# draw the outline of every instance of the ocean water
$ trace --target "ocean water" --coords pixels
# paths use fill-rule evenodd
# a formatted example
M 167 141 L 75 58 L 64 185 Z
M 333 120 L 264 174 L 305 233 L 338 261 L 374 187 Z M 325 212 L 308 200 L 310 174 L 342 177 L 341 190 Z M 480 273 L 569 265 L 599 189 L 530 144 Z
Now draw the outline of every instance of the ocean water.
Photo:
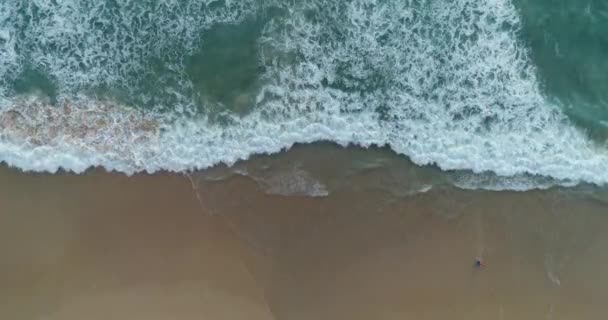
M 465 188 L 508 189 L 523 190 L 583 184 L 604 186 L 608 181 L 608 99 L 608 4 L 602 1 L 444 0 L 325 0 L 303 1 L 247 0 L 0 0 L 0 161 L 27 171 L 83 171 L 96 165 L 125 173 L 198 170 L 224 164 L 230 166 L 253 155 L 275 153 L 299 144 L 326 141 L 343 146 L 380 147 L 342 160 L 345 171 L 381 165 L 394 157 L 407 158 L 425 179 L 415 190 L 428 190 L 438 181 Z M 257 179 L 268 185 L 268 192 L 325 195 L 328 187 L 314 184 L 311 174 L 289 164 L 297 178 L 284 187 L 284 180 L 259 173 Z

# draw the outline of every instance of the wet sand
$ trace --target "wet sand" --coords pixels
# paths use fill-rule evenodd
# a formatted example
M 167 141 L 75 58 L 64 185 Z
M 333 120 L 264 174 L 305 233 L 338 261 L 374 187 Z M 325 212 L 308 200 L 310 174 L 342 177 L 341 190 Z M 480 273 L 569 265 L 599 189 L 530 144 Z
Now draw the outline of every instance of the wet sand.
M 578 191 L 560 189 L 519 193 L 505 192 L 467 191 L 444 187 L 413 195 L 397 196 L 364 185 L 377 185 L 383 176 L 372 171 L 353 178 L 358 187 L 338 189 L 325 197 L 286 196 L 267 194 L 268 188 L 250 178 L 239 175 L 216 181 L 204 180 L 205 172 L 187 176 L 175 174 L 138 175 L 131 177 L 95 170 L 83 175 L 61 174 L 26 174 L 2 167 L 0 177 L 0 319 L 386 319 L 604 319 L 608 308 L 608 249 L 608 208 L 605 203 Z M 482 269 L 474 266 L 475 257 L 482 257 L 486 264 Z
M 201 212 L 188 180 L 182 176 L 172 175 L 141 176 L 130 178 L 120 175 L 95 172 L 82 176 L 68 175 L 26 175 L 2 169 L 0 193 L 0 250 L 3 262 L 0 266 L 0 319 L 272 319 L 262 291 L 247 266 L 248 250 L 220 221 Z

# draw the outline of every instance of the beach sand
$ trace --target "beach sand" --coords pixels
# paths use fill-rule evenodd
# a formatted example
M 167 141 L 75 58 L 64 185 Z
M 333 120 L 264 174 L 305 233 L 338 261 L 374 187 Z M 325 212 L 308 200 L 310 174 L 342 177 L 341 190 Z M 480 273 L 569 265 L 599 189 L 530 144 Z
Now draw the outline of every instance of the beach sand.
M 273 319 L 262 291 L 246 265 L 248 250 L 220 221 L 201 212 L 190 184 L 184 176 L 174 175 L 137 176 L 132 178 L 98 171 L 83 175 L 26 175 L 3 169 L 0 202 L 0 250 L 2 257 L 0 268 L 0 319 Z
M 468 191 L 444 187 L 406 196 L 395 196 L 364 185 L 376 185 L 382 177 L 372 171 L 353 179 L 359 187 L 340 189 L 322 197 L 268 195 L 268 187 L 246 176 L 236 175 L 215 181 L 205 178 L 208 172 L 185 175 L 165 173 L 129 177 L 96 169 L 84 174 L 29 174 L 4 167 L 0 168 L 0 319 L 409 319 L 604 319 L 608 308 L 608 249 L 608 212 L 606 203 L 581 191 L 563 189 L 523 192 Z M 478 256 L 487 264 L 479 269 L 473 263 Z

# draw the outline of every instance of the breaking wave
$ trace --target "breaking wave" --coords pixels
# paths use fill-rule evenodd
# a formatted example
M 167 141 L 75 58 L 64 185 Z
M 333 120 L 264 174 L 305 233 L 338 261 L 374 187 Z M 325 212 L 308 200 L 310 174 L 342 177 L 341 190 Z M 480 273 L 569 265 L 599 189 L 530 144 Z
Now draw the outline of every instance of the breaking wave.
M 127 173 L 203 169 L 219 163 L 231 164 L 255 154 L 280 152 L 299 142 L 331 141 L 343 145 L 386 145 L 420 165 L 434 164 L 444 170 L 467 170 L 477 173 L 491 172 L 498 177 L 539 176 L 570 184 L 585 182 L 602 185 L 608 182 L 608 148 L 591 139 L 543 95 L 529 52 L 518 36 L 521 26 L 516 8 L 507 0 L 406 1 L 402 0 L 350 1 L 129 1 L 125 0 L 79 1 L 24 0 L 0 7 L 0 160 L 24 170 L 55 172 L 61 168 L 79 173 L 94 165 Z M 256 68 L 239 70 L 237 65 L 247 65 L 250 55 Z M 229 32 L 235 43 L 212 39 L 227 39 L 217 32 Z M 234 80 L 235 74 L 252 73 L 250 77 Z M 228 59 L 234 54 L 240 64 Z

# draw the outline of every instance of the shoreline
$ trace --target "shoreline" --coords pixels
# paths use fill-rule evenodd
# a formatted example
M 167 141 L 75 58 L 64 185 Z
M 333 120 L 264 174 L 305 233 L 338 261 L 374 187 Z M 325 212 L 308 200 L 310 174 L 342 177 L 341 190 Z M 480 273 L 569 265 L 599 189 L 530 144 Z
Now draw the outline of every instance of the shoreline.
M 330 185 L 324 187 L 340 189 L 340 179 L 355 179 L 369 171 L 385 171 L 382 179 L 388 180 L 392 179 L 388 175 L 394 175 L 406 179 L 414 178 L 419 185 L 413 186 L 398 180 L 387 181 L 395 187 L 411 187 L 409 195 L 426 192 L 434 187 L 453 188 L 470 191 L 525 192 L 543 190 L 562 190 L 578 192 L 602 193 L 608 189 L 608 185 L 602 185 L 581 181 L 576 182 L 526 174 L 513 176 L 500 176 L 493 172 L 476 173 L 470 170 L 443 170 L 435 164 L 417 165 L 408 156 L 397 153 L 387 145 L 360 146 L 355 144 L 342 145 L 331 141 L 319 141 L 308 143 L 296 143 L 290 147 L 273 153 L 254 153 L 246 159 L 234 161 L 231 165 L 221 162 L 204 169 L 197 169 L 182 171 L 163 169 L 151 172 L 144 171 L 126 172 L 98 165 L 77 171 L 62 168 L 52 171 L 25 170 L 17 166 L 12 166 L 0 160 L 0 169 L 25 175 L 41 176 L 105 174 L 129 177 L 167 175 L 183 176 L 191 180 L 193 177 L 206 182 L 226 179 L 237 175 L 241 175 L 255 180 L 270 193 L 282 194 L 280 190 L 273 190 L 273 181 L 268 181 L 269 175 L 264 171 L 269 170 L 287 175 L 294 175 L 294 171 L 302 169 L 304 175 L 313 174 L 315 179 Z M 321 190 L 324 194 L 309 196 L 324 196 L 333 190 Z
M 605 319 L 608 312 L 608 172 L 608 63 L 606 55 L 606 11 L 594 1 L 461 0 L 449 2 L 386 0 L 260 1 L 166 0 L 7 0 L 0 5 L 0 320 L 241 320 L 443 320 L 447 319 L 554 320 Z
M 0 168 L 0 251 L 5 262 L 0 267 L 0 278 L 5 285 L 0 290 L 0 317 L 10 319 L 45 317 L 49 319 L 134 319 L 196 318 L 231 319 L 327 319 L 414 318 L 437 319 L 460 318 L 477 319 L 500 318 L 537 319 L 542 317 L 599 319 L 608 309 L 601 301 L 608 296 L 608 283 L 600 276 L 608 265 L 608 255 L 602 254 L 602 245 L 608 241 L 607 203 L 561 189 L 521 192 L 468 191 L 451 188 L 434 188 L 419 194 L 389 193 L 377 186 L 390 184 L 384 171 L 372 168 L 342 182 L 357 188 L 338 188 L 324 197 L 273 194 L 267 183 L 278 182 L 271 173 L 278 172 L 282 178 L 289 178 L 281 165 L 308 154 L 318 168 L 305 167 L 314 178 L 332 173 L 341 160 L 333 151 L 351 156 L 348 151 L 314 146 L 274 156 L 248 167 L 253 177 L 207 171 L 192 174 L 191 178 L 178 174 L 125 175 L 94 170 L 81 175 L 24 174 L 5 167 Z M 475 258 L 482 258 L 487 266 L 475 268 Z

